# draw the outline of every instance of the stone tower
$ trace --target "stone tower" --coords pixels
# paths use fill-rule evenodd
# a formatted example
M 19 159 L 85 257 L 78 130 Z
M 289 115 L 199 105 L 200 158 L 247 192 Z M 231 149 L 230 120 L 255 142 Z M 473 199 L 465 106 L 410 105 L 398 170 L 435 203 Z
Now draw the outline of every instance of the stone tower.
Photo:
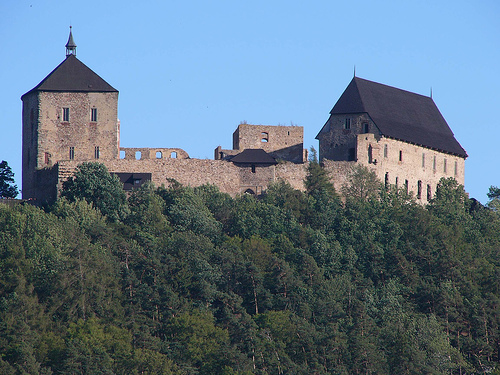
M 117 115 L 118 91 L 111 86 L 79 60 L 76 56 L 76 47 L 70 27 L 70 33 L 66 49 L 66 59 L 60 64 L 36 86 L 21 97 L 23 104 L 23 153 L 22 194 L 24 199 L 33 199 L 44 200 L 54 198 L 57 192 L 52 180 L 58 176 L 58 162 L 68 160 L 81 161 L 118 159 L 119 155 L 119 125 Z

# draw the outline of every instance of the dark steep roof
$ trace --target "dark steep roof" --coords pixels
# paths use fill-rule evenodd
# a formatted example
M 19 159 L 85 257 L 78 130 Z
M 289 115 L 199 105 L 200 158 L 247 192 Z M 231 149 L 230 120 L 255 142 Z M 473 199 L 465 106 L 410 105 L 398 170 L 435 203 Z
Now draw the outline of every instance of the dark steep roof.
M 467 153 L 455 138 L 453 133 L 434 102 L 432 98 L 356 77 L 354 77 L 331 111 L 330 115 L 357 113 L 367 113 L 378 128 L 383 136 L 423 146 L 467 158 Z
M 234 156 L 230 161 L 237 163 L 260 164 L 277 164 L 276 160 L 265 151 L 262 149 L 245 149 L 240 153 Z
M 23 96 L 34 91 L 46 91 L 69 92 L 118 92 L 110 85 L 84 64 L 73 55 L 70 55 L 60 64 L 35 87 Z

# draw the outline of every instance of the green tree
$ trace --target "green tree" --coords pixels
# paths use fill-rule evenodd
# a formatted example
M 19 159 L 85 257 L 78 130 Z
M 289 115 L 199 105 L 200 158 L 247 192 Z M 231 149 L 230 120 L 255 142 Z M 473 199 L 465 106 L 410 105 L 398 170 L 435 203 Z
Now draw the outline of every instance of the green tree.
M 307 194 L 315 194 L 319 192 L 326 192 L 332 196 L 336 193 L 333 185 L 330 181 L 328 173 L 320 164 L 318 160 L 316 151 L 312 146 L 310 150 L 309 163 L 307 169 L 307 174 L 304 182 Z
M 347 177 L 347 181 L 342 187 L 342 193 L 345 197 L 363 201 L 377 196 L 382 186 L 375 173 L 375 172 L 362 165 L 356 165 L 351 170 Z
M 14 174 L 6 161 L 2 161 L 0 164 L 0 199 L 7 198 L 15 198 L 18 194 L 17 185 L 14 184 Z
M 92 204 L 101 211 L 103 215 L 107 216 L 110 221 L 116 221 L 125 218 L 128 209 L 126 200 L 126 196 L 121 183 L 117 176 L 114 176 L 109 173 L 105 165 L 99 163 L 85 162 L 78 166 L 73 176 L 63 183 L 63 189 L 61 195 L 71 201 L 78 199 L 83 199 Z

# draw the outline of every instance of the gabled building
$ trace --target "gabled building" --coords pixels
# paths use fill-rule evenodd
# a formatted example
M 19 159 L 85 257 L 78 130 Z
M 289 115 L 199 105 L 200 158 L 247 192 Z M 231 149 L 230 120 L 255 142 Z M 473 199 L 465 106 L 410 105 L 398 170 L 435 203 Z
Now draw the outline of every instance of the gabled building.
M 387 185 L 395 185 L 414 192 L 418 199 L 426 201 L 431 198 L 441 177 L 454 177 L 460 184 L 464 184 L 464 162 L 467 156 L 466 152 L 455 138 L 453 133 L 435 104 L 432 98 L 356 77 L 355 76 L 330 112 L 330 117 L 316 137 L 319 141 L 319 158 L 327 166 L 335 162 L 344 161 L 359 163 L 373 169 L 381 180 Z

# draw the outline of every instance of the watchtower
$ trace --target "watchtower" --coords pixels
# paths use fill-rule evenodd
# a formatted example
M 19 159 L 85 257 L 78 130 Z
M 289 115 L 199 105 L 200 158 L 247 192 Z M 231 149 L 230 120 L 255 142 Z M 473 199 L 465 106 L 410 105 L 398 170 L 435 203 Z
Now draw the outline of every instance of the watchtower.
M 53 174 L 57 175 L 57 162 L 65 160 L 86 161 L 99 159 L 104 160 L 117 159 L 119 155 L 119 125 L 117 116 L 118 92 L 76 57 L 76 47 L 70 26 L 70 32 L 66 48 L 66 59 L 60 64 L 36 86 L 21 97 L 23 104 L 23 183 L 22 192 L 23 198 L 47 199 L 47 196 L 53 196 L 56 192 L 47 192 L 48 176 Z

